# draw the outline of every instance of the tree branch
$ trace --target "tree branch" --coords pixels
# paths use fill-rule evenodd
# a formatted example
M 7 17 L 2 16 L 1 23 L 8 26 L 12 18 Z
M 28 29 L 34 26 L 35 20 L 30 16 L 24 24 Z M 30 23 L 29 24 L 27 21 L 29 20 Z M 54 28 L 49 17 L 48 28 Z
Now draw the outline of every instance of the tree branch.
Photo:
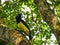
M 7 28 L 5 25 L 1 24 L 0 25 L 0 39 L 4 40 L 6 42 L 10 42 L 14 44 L 15 45 L 30 45 L 29 41 L 21 34 L 19 34 L 21 33 L 11 28 Z
M 60 23 L 58 19 L 58 18 L 53 11 L 54 10 L 51 10 L 47 2 L 45 1 L 47 0 L 35 0 L 35 3 L 40 11 L 43 17 L 43 20 L 47 22 L 50 27 L 51 27 L 52 31 L 55 35 L 59 45 L 60 45 Z

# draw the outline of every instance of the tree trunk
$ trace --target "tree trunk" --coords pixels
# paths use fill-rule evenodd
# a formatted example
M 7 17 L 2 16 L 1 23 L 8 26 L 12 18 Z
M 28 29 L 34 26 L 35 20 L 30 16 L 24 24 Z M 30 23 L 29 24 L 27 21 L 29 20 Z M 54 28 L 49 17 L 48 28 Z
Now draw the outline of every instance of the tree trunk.
M 42 16 L 44 21 L 46 21 L 46 23 L 50 26 L 51 30 L 54 34 L 57 40 L 59 45 L 60 45 L 60 23 L 57 16 L 55 14 L 53 10 L 51 10 L 47 2 L 45 1 L 47 0 L 36 0 L 34 1 L 38 8 L 41 13 Z

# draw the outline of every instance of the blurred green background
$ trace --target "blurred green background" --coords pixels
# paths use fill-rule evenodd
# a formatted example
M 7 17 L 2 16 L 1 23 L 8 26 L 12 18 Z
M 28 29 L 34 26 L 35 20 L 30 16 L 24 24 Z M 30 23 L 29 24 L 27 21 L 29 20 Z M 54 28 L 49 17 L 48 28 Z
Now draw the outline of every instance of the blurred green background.
M 57 42 L 54 36 L 51 32 L 51 30 L 46 22 L 44 21 L 43 20 L 42 16 L 39 11 L 37 7 L 34 2 L 34 0 L 0 0 L 0 19 L 4 18 L 3 22 L 0 22 L 8 26 L 9 27 L 16 29 L 19 29 L 17 28 L 16 19 L 15 18 L 18 13 L 22 13 L 23 15 L 22 14 L 22 19 L 26 21 L 26 22 L 30 28 L 30 29 L 32 32 L 33 40 L 32 45 L 57 45 Z M 59 14 L 60 10 L 60 0 L 55 1 L 57 0 L 50 0 L 50 2 L 49 3 L 52 8 L 56 7 L 54 8 L 56 9 L 55 12 L 59 18 L 60 16 L 60 12 Z M 4 44 L 7 45 L 14 45 L 10 43 L 6 43 L 8 44 Z M 2 41 L 0 41 L 0 43 L 2 43 Z M 1 44 L 1 45 L 2 45 L 3 44 Z

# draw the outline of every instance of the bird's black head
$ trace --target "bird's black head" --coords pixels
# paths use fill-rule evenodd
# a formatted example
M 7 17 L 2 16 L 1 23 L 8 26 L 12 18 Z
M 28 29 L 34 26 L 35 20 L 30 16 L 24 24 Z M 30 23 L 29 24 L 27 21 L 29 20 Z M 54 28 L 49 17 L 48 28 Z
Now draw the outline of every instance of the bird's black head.
M 16 22 L 19 23 L 20 22 L 22 13 L 19 13 L 16 17 Z

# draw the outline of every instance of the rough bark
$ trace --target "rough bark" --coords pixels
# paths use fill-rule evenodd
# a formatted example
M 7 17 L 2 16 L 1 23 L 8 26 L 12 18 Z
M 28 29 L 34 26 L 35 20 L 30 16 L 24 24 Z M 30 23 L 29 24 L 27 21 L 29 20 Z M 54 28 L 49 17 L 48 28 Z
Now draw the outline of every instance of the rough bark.
M 47 4 L 46 0 L 36 0 L 34 1 L 38 8 L 41 13 L 42 16 L 44 21 L 48 22 L 47 23 L 51 28 L 51 29 L 55 36 L 57 40 L 59 45 L 60 45 L 60 23 L 57 16 L 55 15 L 54 11 L 50 9 L 48 3 Z
M 8 27 L 2 24 L 0 24 L 0 39 L 6 42 L 10 42 L 14 44 L 15 45 L 30 45 L 29 41 L 21 34 L 19 34 L 21 33 L 11 28 L 6 28 Z

